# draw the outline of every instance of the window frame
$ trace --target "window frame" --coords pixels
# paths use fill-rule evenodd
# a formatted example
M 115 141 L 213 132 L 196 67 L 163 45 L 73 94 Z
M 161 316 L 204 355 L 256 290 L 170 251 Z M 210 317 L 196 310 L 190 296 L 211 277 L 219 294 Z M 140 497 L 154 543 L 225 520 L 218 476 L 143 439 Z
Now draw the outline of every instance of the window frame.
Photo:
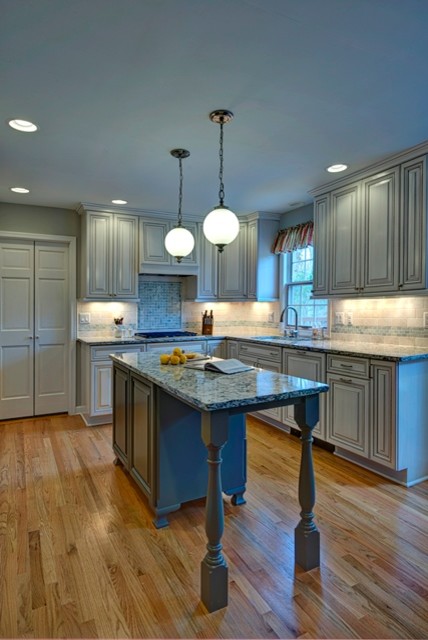
M 313 280 L 305 280 L 293 282 L 291 281 L 292 273 L 292 262 L 293 252 L 288 252 L 281 255 L 282 260 L 281 263 L 281 300 L 282 308 L 284 309 L 288 306 L 296 306 L 291 302 L 289 302 L 291 288 L 298 286 L 302 286 L 306 285 L 313 286 Z M 299 328 L 306 329 L 311 329 L 318 322 L 315 318 L 315 313 L 313 324 L 301 324 L 300 320 L 301 314 L 299 312 Z M 329 299 L 323 301 L 326 306 L 326 314 L 325 321 L 323 321 L 323 326 L 328 327 L 329 317 Z M 313 306 L 315 311 L 316 303 L 317 299 L 312 298 Z M 315 258 L 313 254 L 313 248 L 311 245 L 312 251 L 312 261 L 314 262 Z M 287 317 L 284 317 L 284 322 L 289 326 Z M 297 252 L 302 249 L 296 249 Z

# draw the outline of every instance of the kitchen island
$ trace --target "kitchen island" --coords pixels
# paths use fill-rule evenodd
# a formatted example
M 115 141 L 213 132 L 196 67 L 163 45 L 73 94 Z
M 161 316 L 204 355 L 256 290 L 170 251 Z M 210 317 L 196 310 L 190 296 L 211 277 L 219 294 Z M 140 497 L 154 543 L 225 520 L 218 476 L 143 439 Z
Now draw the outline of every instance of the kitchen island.
M 300 521 L 295 529 L 295 562 L 306 570 L 319 566 L 319 533 L 314 522 L 315 484 L 311 450 L 312 430 L 318 421 L 319 394 L 328 390 L 328 385 L 256 368 L 246 372 L 230 375 L 160 364 L 158 355 L 141 353 L 111 356 L 113 363 L 113 447 L 118 457 L 146 494 L 157 517 L 180 507 L 180 502 L 192 498 L 194 464 L 196 485 L 201 461 L 200 451 L 194 441 L 205 444 L 206 512 L 207 553 L 201 563 L 201 600 L 210 612 L 226 606 L 228 597 L 228 571 L 221 544 L 224 526 L 222 456 L 224 450 L 229 475 L 227 488 L 235 504 L 242 504 L 245 487 L 245 433 L 241 430 L 243 413 L 295 404 L 295 417 L 301 430 L 302 452 L 299 483 Z M 229 476 L 238 466 L 238 478 Z M 232 486 L 238 479 L 238 487 Z M 227 452 L 231 442 L 232 450 Z

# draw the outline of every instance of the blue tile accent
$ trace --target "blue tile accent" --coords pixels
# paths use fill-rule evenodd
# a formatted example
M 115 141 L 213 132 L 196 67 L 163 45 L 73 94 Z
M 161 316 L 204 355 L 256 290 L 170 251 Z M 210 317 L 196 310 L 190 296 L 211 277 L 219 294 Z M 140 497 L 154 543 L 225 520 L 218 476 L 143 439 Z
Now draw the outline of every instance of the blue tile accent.
M 152 330 L 169 329 L 181 329 L 181 282 L 148 282 L 139 278 L 138 329 Z

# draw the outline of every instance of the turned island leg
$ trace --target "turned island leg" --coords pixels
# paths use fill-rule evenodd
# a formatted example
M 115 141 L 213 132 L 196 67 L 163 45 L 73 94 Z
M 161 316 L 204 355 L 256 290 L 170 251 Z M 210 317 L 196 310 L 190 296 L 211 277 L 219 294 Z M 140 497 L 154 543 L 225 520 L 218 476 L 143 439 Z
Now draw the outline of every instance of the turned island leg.
M 207 552 L 201 564 L 201 600 L 210 613 L 226 606 L 228 602 L 228 570 L 226 561 L 222 553 L 222 547 L 221 540 L 224 528 L 224 514 L 221 479 L 221 451 L 227 440 L 228 434 L 228 414 L 221 411 L 213 413 L 202 412 L 202 438 L 208 452 L 208 483 L 206 503 L 206 532 L 208 540 L 207 547 Z
M 301 508 L 301 519 L 295 530 L 295 562 L 305 570 L 309 570 L 320 566 L 320 534 L 314 522 L 313 508 L 315 503 L 315 480 L 312 455 L 312 431 L 319 419 L 319 396 L 308 396 L 303 403 L 295 405 L 295 419 L 301 430 L 301 437 L 302 445 L 299 481 L 299 501 Z

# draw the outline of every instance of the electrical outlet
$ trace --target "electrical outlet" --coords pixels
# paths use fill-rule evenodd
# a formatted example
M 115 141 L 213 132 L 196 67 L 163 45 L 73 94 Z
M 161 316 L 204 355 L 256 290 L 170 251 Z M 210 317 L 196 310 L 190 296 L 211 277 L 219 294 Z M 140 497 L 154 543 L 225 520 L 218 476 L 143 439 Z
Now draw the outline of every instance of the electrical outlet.
M 343 325 L 344 323 L 344 312 L 335 312 L 335 324 L 339 325 Z
M 353 323 L 353 313 L 351 312 L 345 312 L 346 324 L 348 325 L 352 325 Z
M 91 318 L 90 313 L 79 313 L 79 323 L 82 324 L 90 324 L 90 322 Z
M 423 324 L 424 328 L 428 328 L 428 312 L 424 312 L 423 315 Z
M 269 323 L 273 323 L 274 321 L 274 312 L 270 312 L 269 314 L 268 312 L 268 321 Z

